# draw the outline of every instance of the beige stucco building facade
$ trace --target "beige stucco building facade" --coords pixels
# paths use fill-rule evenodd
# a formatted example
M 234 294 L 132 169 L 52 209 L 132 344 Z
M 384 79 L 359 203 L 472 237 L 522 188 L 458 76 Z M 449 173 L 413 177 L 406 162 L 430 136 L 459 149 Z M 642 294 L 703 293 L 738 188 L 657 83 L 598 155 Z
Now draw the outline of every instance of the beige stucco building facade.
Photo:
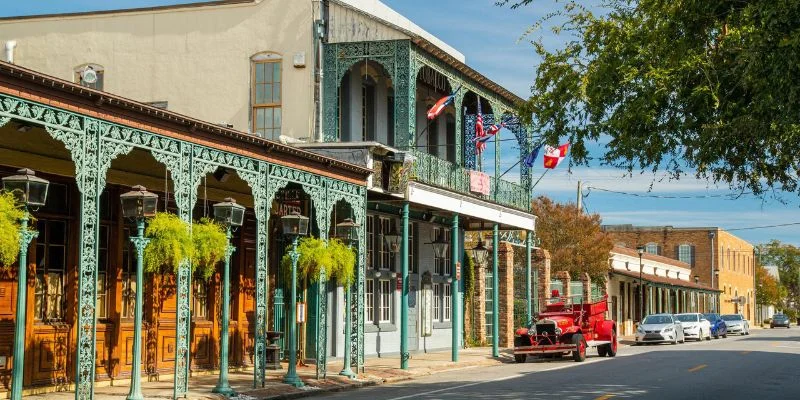
M 208 121 L 231 125 L 234 129 L 252 132 L 251 85 L 254 60 L 278 61 L 280 69 L 280 90 L 275 102 L 280 104 L 281 114 L 278 121 L 284 135 L 296 138 L 306 138 L 313 135 L 314 111 L 314 23 L 316 12 L 312 1 L 257 0 L 206 3 L 147 9 L 60 15 L 0 20 L 0 42 L 16 41 L 13 57 L 16 64 L 76 83 L 81 79 L 78 73 L 89 63 L 102 71 L 103 90 L 145 102 L 166 102 L 169 110 Z

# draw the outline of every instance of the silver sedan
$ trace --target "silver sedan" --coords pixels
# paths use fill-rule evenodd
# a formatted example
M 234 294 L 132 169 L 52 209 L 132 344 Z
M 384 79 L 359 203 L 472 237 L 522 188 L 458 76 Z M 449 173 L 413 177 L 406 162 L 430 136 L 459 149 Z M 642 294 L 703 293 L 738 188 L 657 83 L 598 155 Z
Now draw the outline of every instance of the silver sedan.
M 671 314 L 654 314 L 646 317 L 638 327 L 635 336 L 635 344 L 638 345 L 644 343 L 673 343 L 671 344 L 683 343 L 685 340 L 682 324 Z
M 726 322 L 727 328 L 727 333 L 732 334 L 749 335 L 750 331 L 749 322 L 740 314 L 725 314 L 720 317 Z

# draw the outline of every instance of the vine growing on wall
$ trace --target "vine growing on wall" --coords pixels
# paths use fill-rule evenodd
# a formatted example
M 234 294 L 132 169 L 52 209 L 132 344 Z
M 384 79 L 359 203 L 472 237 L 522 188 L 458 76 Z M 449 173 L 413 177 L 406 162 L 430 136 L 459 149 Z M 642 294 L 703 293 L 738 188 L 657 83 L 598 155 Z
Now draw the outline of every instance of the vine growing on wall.
M 475 280 L 475 262 L 471 255 L 465 251 L 464 256 L 463 280 L 464 286 L 464 295 L 465 309 L 471 312 L 471 322 L 468 333 L 465 323 L 465 331 L 464 333 L 465 341 L 468 346 L 475 347 L 480 345 L 477 340 L 476 329 L 478 325 L 476 319 L 474 302 Z
M 20 249 L 19 240 L 20 220 L 24 215 L 24 211 L 17 205 L 15 197 L 11 192 L 0 192 L 0 266 L 7 267 L 16 262 Z

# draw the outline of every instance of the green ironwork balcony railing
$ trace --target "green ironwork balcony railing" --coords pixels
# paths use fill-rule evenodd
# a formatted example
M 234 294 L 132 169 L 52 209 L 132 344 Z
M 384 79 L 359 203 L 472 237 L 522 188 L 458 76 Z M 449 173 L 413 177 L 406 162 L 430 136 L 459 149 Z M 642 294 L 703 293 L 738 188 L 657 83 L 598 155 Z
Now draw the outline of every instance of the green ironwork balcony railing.
M 411 178 L 419 182 L 494 202 L 512 208 L 525 211 L 530 211 L 530 200 L 524 186 L 490 176 L 490 195 L 482 195 L 470 191 L 470 181 L 469 170 L 433 155 L 413 149 L 409 153 L 416 158 L 413 166 Z

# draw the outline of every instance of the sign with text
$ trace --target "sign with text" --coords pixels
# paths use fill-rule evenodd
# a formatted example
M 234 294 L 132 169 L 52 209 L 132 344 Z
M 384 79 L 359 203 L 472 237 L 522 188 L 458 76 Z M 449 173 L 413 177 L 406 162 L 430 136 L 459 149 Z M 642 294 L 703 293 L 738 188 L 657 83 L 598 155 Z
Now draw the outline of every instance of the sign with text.
M 490 182 L 489 175 L 483 172 L 470 170 L 469 172 L 470 180 L 470 192 L 477 193 L 485 195 L 489 195 L 490 191 Z

